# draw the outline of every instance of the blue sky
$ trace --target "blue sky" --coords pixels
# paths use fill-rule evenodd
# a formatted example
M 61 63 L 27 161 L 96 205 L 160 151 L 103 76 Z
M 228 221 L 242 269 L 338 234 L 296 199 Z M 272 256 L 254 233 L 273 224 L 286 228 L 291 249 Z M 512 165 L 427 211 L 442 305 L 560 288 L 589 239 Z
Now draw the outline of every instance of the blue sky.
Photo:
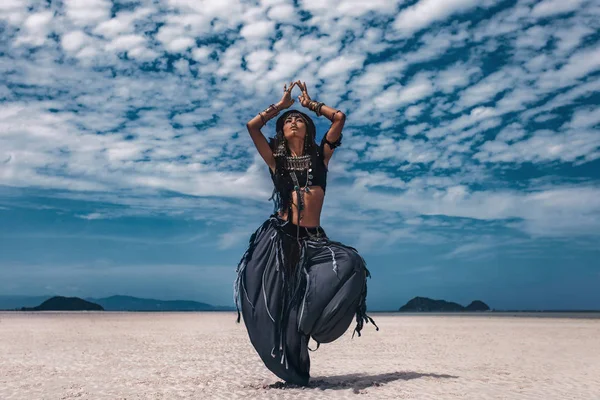
M 345 111 L 344 142 L 331 159 L 327 193 L 321 222 L 330 237 L 358 248 L 371 271 L 368 304 L 371 309 L 395 309 L 416 295 L 463 302 L 480 299 L 495 308 L 600 308 L 600 3 L 586 0 L 501 1 L 487 0 L 340 0 L 335 2 L 270 0 L 261 2 L 176 0 L 151 1 L 65 0 L 61 2 L 3 0 L 0 9 L 0 294 L 57 294 L 87 297 L 120 294 L 168 299 L 190 299 L 231 306 L 234 271 L 252 233 L 272 212 L 269 170 L 250 140 L 244 123 L 281 97 L 284 82 L 304 80 L 313 99 Z M 320 141 L 330 121 L 315 117 Z M 274 119 L 262 131 L 267 136 L 274 135 Z

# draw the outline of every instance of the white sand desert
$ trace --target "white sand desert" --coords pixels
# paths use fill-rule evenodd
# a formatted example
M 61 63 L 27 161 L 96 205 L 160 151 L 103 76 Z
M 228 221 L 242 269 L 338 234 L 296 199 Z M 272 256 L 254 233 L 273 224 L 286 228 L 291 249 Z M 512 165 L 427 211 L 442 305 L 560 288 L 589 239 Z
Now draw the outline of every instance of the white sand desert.
M 266 369 L 250 344 L 244 325 L 235 323 L 235 313 L 225 313 L 1 312 L 0 317 L 0 399 L 196 399 L 271 398 L 276 399 L 353 398 L 394 399 L 600 399 L 600 319 L 499 317 L 495 316 L 441 316 L 373 315 L 381 329 L 377 333 L 371 324 L 366 324 L 362 337 L 351 338 L 351 329 L 335 343 L 323 345 L 311 355 L 311 386 L 306 388 L 284 386 Z

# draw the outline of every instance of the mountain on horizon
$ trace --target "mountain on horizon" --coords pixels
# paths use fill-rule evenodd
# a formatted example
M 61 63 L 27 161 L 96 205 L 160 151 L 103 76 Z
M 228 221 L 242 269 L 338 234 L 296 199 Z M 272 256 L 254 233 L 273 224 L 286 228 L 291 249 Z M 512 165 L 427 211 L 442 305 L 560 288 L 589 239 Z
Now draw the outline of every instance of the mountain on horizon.
M 188 300 L 163 300 L 147 298 L 139 298 L 131 296 L 121 295 L 114 295 L 106 298 L 86 298 L 86 300 L 99 304 L 104 307 L 106 311 L 231 311 L 235 308 L 226 306 L 216 306 L 206 303 Z
M 98 304 L 84 300 L 80 298 L 76 297 L 55 296 L 34 307 L 22 307 L 19 311 L 104 311 L 104 308 Z
M 114 295 L 103 298 L 93 298 L 91 297 L 81 298 L 87 301 L 101 305 L 105 311 L 232 311 L 236 308 L 228 306 L 217 306 L 205 303 L 188 300 L 163 300 L 122 295 Z M 23 307 L 28 308 L 32 308 L 38 306 L 45 301 L 58 295 L 35 296 L 11 295 L 0 295 L 0 310 L 19 310 Z
M 447 312 L 470 311 L 490 311 L 489 306 L 480 300 L 476 300 L 472 302 L 466 307 L 454 302 L 450 302 L 443 300 L 436 300 L 425 297 L 421 297 L 417 296 L 410 300 L 406 304 L 399 308 L 399 311 L 404 312 Z

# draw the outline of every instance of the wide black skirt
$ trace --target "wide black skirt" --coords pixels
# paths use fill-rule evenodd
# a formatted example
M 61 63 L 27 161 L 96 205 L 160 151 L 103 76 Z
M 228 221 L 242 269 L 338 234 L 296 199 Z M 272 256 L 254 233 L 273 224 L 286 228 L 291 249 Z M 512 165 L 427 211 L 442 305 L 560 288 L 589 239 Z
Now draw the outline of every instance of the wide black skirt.
M 287 382 L 305 386 L 309 380 L 310 361 L 308 343 L 311 336 L 317 344 L 331 342 L 342 336 L 356 316 L 355 332 L 359 335 L 365 321 L 376 324 L 366 313 L 367 277 L 371 277 L 364 260 L 355 248 L 330 240 L 321 227 L 305 228 L 283 220 L 275 212 L 251 235 L 248 248 L 237 266 L 237 277 L 234 287 L 234 296 L 240 321 L 240 307 L 251 342 L 266 366 L 277 376 Z

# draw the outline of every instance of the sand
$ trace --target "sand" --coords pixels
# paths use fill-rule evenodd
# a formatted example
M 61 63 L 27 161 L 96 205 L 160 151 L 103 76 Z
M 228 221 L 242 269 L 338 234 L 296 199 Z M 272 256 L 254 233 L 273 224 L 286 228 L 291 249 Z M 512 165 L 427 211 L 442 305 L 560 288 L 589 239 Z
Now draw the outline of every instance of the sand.
M 365 399 L 600 399 L 600 319 L 461 316 L 421 316 L 373 315 L 381 330 L 377 333 L 371 324 L 366 325 L 362 337 L 351 338 L 351 329 L 336 342 L 323 345 L 311 355 L 311 387 L 301 388 L 283 385 L 263 364 L 251 345 L 243 324 L 236 324 L 234 312 L 219 313 L 0 312 L 0 399 L 237 399 L 334 399 L 338 398 Z

